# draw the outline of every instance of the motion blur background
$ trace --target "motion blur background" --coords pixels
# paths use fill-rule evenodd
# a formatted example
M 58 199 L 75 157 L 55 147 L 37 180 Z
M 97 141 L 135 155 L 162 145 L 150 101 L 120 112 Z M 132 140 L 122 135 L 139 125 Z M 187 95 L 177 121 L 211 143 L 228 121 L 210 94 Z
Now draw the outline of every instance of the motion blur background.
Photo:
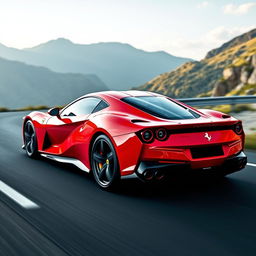
M 256 104 L 204 106 L 232 114 L 243 121 L 246 134 L 246 152 L 249 163 L 243 171 L 231 175 L 221 182 L 190 180 L 165 186 L 151 187 L 128 180 L 117 194 L 100 191 L 87 175 L 70 166 L 43 160 L 34 161 L 26 157 L 22 149 L 21 131 L 22 117 L 32 110 L 63 106 L 78 97 L 90 92 L 106 90 L 148 90 L 179 99 L 227 96 L 256 96 L 256 2 L 244 0 L 185 0 L 181 1 L 159 0 L 0 0 L 0 113 L 0 190 L 0 256 L 25 255 L 80 255 L 139 255 L 205 255 L 210 256 L 223 255 L 228 256 L 255 255 L 256 167 Z M 4 195 L 1 191 L 4 182 L 39 205 L 35 210 L 24 209 Z
M 95 0 L 56 0 L 52 1 L 28 0 L 20 1 L 16 0 L 0 1 L 0 111 L 28 110 L 62 106 L 74 99 L 89 92 L 107 90 L 126 90 L 133 89 L 153 91 L 176 98 L 243 95 L 256 95 L 256 28 L 256 1 L 202 1 L 192 0 L 188 1 L 144 0 L 139 1 Z M 244 120 L 247 133 L 254 137 L 256 117 L 251 111 L 255 111 L 255 105 L 228 106 L 208 106 L 224 112 L 240 112 L 238 117 Z

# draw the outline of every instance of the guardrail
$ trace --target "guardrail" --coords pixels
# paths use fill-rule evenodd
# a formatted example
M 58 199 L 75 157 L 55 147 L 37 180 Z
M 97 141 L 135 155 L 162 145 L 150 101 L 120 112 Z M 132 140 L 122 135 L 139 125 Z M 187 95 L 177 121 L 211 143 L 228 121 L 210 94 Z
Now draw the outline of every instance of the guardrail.
M 219 97 L 212 97 L 192 98 L 185 98 L 177 99 L 180 101 L 186 104 L 194 106 L 207 106 L 226 105 L 245 104 L 249 104 L 256 103 L 256 96 L 223 96 Z

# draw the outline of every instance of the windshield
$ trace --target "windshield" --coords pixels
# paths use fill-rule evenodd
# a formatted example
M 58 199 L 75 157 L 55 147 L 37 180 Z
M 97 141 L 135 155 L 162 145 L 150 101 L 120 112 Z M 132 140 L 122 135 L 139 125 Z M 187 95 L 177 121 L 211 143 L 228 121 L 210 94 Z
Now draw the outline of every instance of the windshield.
M 158 117 L 165 119 L 175 120 L 182 119 L 192 119 L 200 117 L 200 115 L 191 110 L 176 103 L 164 97 L 148 96 L 142 96 L 138 97 L 127 97 L 122 99 L 122 101 L 126 102 L 134 107 L 152 115 Z

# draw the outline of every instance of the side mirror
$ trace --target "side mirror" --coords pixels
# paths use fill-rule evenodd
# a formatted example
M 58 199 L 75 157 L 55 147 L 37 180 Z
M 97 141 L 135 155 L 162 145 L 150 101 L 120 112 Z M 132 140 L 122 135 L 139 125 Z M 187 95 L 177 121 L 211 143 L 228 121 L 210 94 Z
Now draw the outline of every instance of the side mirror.
M 56 107 L 54 108 L 52 108 L 48 110 L 48 114 L 52 116 L 56 116 L 59 117 L 60 115 L 60 108 Z

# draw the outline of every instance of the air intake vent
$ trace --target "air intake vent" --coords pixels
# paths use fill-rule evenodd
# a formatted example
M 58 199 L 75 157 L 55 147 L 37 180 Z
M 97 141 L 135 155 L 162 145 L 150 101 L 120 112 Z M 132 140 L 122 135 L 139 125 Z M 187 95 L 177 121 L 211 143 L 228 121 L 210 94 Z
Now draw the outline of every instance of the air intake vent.
M 52 144 L 49 137 L 47 131 L 45 134 L 43 146 L 43 150 L 44 150 L 50 147 Z
M 149 121 L 138 119 L 134 119 L 130 121 L 133 123 L 138 123 L 145 122 L 149 122 Z

